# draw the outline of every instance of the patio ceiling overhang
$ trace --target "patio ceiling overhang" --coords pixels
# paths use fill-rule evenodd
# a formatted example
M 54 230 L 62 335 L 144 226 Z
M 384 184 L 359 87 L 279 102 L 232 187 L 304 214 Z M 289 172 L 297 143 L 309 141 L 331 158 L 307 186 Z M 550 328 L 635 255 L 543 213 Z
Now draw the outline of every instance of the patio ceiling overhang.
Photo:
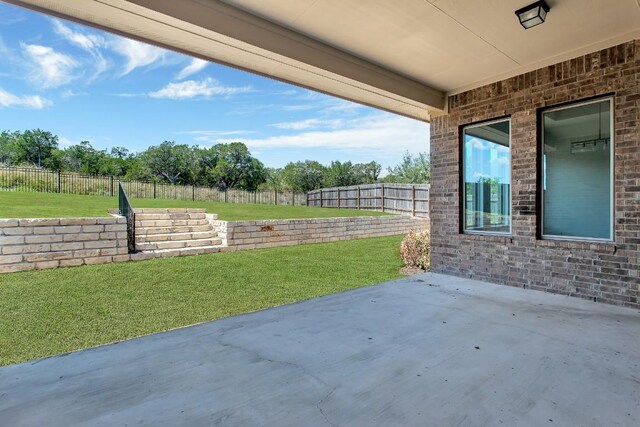
M 508 2 L 501 0 L 368 0 L 290 0 L 17 0 L 8 2 L 199 57 L 424 121 L 447 112 L 447 96 L 640 37 L 640 0 L 548 0 L 551 10 L 544 25 L 524 31 L 514 13 L 516 9 L 529 4 L 531 0 Z

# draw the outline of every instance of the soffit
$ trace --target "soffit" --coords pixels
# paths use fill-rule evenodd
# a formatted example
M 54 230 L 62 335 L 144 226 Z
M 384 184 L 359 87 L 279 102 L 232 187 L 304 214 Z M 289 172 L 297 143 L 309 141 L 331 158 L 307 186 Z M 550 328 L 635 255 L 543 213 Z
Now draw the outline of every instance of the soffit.
M 267 0 L 222 0 L 228 3 L 331 45 L 447 93 L 451 94 L 526 72 L 544 66 L 640 37 L 640 6 L 638 0 L 546 0 L 551 9 L 544 24 L 528 30 L 522 29 L 513 11 L 534 1 L 530 0 L 507 1 L 503 0 L 303 0 L 289 1 Z

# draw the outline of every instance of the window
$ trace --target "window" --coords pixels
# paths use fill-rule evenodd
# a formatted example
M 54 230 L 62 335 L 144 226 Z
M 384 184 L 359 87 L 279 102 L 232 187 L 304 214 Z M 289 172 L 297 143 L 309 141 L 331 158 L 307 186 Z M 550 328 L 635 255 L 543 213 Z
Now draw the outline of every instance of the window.
M 612 102 L 612 98 L 552 109 L 543 112 L 542 117 L 542 229 L 542 237 L 599 240 L 613 240 L 613 231 Z
M 467 126 L 463 129 L 462 154 L 462 206 L 463 210 L 462 217 L 463 232 L 501 233 L 508 234 L 511 230 L 511 185 L 510 121 L 506 119 L 487 123 Z

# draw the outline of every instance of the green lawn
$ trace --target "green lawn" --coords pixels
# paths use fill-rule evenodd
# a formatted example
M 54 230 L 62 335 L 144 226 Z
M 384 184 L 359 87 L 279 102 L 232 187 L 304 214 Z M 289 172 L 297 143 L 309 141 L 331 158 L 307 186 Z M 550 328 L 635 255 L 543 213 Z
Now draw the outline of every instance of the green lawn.
M 117 208 L 118 202 L 117 198 L 49 193 L 27 192 L 0 192 L 0 218 L 30 218 L 65 217 L 94 217 L 107 216 L 107 208 Z M 380 212 L 360 211 L 356 210 L 319 208 L 302 206 L 281 206 L 254 204 L 240 204 L 216 202 L 161 199 L 132 199 L 131 204 L 136 208 L 192 207 L 207 209 L 208 213 L 217 213 L 222 220 L 248 220 L 271 219 L 310 218 L 364 216 L 385 215 Z
M 399 246 L 402 236 L 395 236 L 329 243 L 154 260 L 8 274 L 0 274 L 0 365 L 8 364 L 94 346 L 205 321 L 280 305 L 398 278 L 402 263 L 399 256 Z

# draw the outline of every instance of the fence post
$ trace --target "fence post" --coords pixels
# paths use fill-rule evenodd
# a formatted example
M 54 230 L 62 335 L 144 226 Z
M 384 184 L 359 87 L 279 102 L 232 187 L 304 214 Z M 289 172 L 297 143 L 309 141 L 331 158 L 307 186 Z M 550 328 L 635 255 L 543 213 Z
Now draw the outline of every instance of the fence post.
M 357 209 L 360 210 L 361 208 L 361 188 L 359 185 L 357 188 Z
M 338 188 L 337 197 L 337 207 L 339 210 L 341 203 L 341 190 L 342 189 Z
M 309 206 L 309 192 L 307 192 L 306 195 L 306 205 Z
M 153 185 L 153 199 L 156 199 L 156 183 L 154 180 Z
M 381 196 L 382 212 L 385 212 L 385 188 L 383 183 L 381 186 Z
M 61 172 L 59 169 L 57 175 L 58 193 L 61 193 Z
M 322 209 L 323 205 L 323 190 L 320 190 L 320 206 Z
M 224 193 L 224 202 L 227 203 L 228 201 L 228 190 L 229 189 L 225 188 Z
M 274 202 L 276 206 L 278 203 L 278 194 L 277 189 L 274 189 Z
M 196 184 L 192 185 L 192 201 L 195 201 L 195 185 Z
M 412 187 L 412 216 L 416 217 L 415 216 L 416 206 L 416 188 L 414 184 Z
M 114 195 L 114 177 L 112 176 L 110 176 L 110 196 L 113 197 Z

